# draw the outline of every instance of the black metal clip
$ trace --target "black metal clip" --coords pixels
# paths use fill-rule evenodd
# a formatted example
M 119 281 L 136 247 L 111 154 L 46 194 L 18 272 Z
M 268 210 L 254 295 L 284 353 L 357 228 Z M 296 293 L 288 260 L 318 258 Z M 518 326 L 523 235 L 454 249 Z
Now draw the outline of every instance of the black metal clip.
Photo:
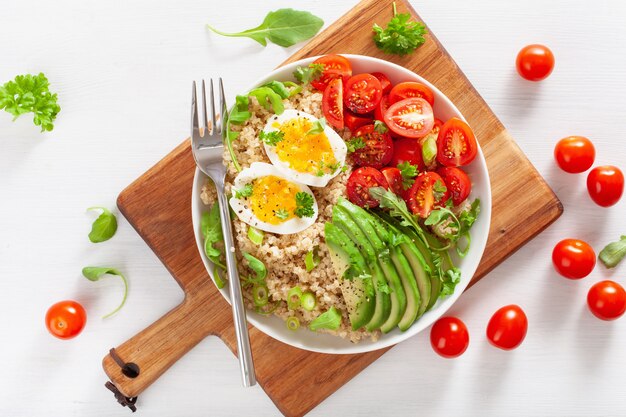
M 137 400 L 137 397 L 127 397 L 122 394 L 112 382 L 108 381 L 105 383 L 105 387 L 111 391 L 114 395 L 118 403 L 125 407 L 127 407 L 134 413 L 137 409 L 135 404 Z

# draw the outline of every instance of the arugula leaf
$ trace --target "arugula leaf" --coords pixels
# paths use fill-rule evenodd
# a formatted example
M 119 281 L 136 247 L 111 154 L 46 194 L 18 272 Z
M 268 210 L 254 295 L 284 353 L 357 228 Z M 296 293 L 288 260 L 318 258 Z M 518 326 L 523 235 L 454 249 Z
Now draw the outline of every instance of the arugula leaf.
M 212 246 L 216 243 L 223 241 L 223 234 L 221 226 L 220 212 L 218 203 L 217 202 L 212 205 L 209 211 L 202 214 L 201 221 L 201 232 L 204 239 L 204 245 L 205 253 L 208 259 L 217 266 L 225 270 L 226 269 L 225 265 L 221 262 L 222 251 Z
M 379 120 L 375 120 L 374 123 L 374 130 L 379 133 L 383 134 L 389 131 L 385 123 Z
M 309 330 L 315 331 L 320 329 L 324 329 L 337 330 L 341 323 L 341 313 L 333 306 L 328 310 L 324 313 L 314 319 L 309 325 Z
M 82 269 L 82 273 L 84 277 L 91 281 L 98 281 L 102 276 L 107 275 L 114 275 L 119 276 L 122 280 L 124 284 L 124 293 L 122 301 L 118 307 L 111 312 L 101 318 L 107 318 L 113 315 L 119 311 L 124 305 L 127 297 L 128 289 L 128 284 L 127 280 L 122 273 L 118 270 L 114 268 L 106 267 L 86 267 Z
M 424 35 L 428 33 L 425 27 L 422 23 L 410 20 L 411 16 L 409 13 L 397 14 L 395 1 L 393 7 L 394 16 L 388 23 L 385 29 L 376 24 L 373 25 L 374 41 L 377 47 L 386 53 L 395 54 L 402 56 L 411 53 L 425 42 Z
M 480 212 L 480 199 L 475 199 L 472 203 L 469 210 L 461 212 L 458 218 L 461 228 L 461 233 L 467 233 L 473 225 L 477 219 Z
M 310 131 L 307 131 L 306 135 L 314 135 L 319 134 L 323 132 L 326 125 L 326 119 L 323 117 L 313 122 L 311 129 L 308 130 Z
M 244 258 L 248 261 L 248 265 L 250 269 L 256 273 L 256 280 L 260 281 L 265 279 L 267 275 L 267 271 L 266 267 L 263 262 L 258 259 L 247 252 L 243 252 Z
M 249 97 L 246 95 L 237 95 L 235 104 L 229 116 L 229 120 L 230 122 L 238 125 L 242 124 L 250 118 L 251 114 L 249 110 Z
M 57 94 L 52 94 L 49 90 L 49 81 L 42 72 L 37 75 L 28 74 L 16 76 L 14 80 L 6 82 L 0 89 L 0 110 L 3 109 L 14 116 L 14 121 L 21 115 L 27 113 L 34 113 L 33 123 L 37 126 L 41 126 L 41 132 L 54 130 L 53 122 L 60 111 L 60 107 L 57 103 Z
M 442 289 L 438 297 L 443 298 L 453 294 L 456 286 L 460 282 L 461 276 L 461 271 L 456 267 L 451 267 L 453 268 L 446 270 L 444 278 L 442 281 Z
M 300 11 L 289 8 L 269 12 L 261 24 L 255 28 L 235 33 L 227 33 L 220 31 L 209 25 L 207 25 L 209 29 L 218 34 L 231 37 L 249 37 L 264 46 L 267 46 L 267 40 L 280 46 L 288 47 L 312 37 L 320 30 L 323 25 L 323 20 L 305 11 Z
M 239 199 L 246 198 L 250 197 L 252 195 L 253 191 L 253 187 L 252 183 L 247 183 L 249 184 L 244 185 L 241 189 L 235 190 L 235 198 Z
M 289 213 L 288 212 L 286 209 L 280 209 L 275 212 L 275 216 L 280 219 L 283 220 L 287 219 L 289 217 Z
M 300 82 L 304 84 L 308 84 L 312 81 L 316 80 L 323 74 L 324 70 L 324 65 L 320 63 L 311 63 L 308 67 L 304 67 L 298 66 L 293 74 L 294 78 Z
M 312 217 L 314 214 L 313 204 L 314 206 L 314 200 L 313 196 L 306 192 L 297 192 L 295 196 L 296 202 L 296 208 L 293 213 L 298 217 Z
M 604 247 L 599 254 L 599 258 L 602 262 L 607 268 L 614 268 L 626 255 L 626 236 L 622 235 L 619 241 L 611 243 Z
M 102 212 L 97 219 L 93 222 L 91 230 L 88 236 L 90 241 L 93 243 L 98 243 L 106 241 L 112 238 L 116 232 L 117 228 L 117 221 L 116 216 L 107 209 L 103 207 L 91 207 L 86 210 L 101 210 Z
M 402 184 L 404 190 L 406 190 L 412 186 L 418 173 L 417 166 L 411 165 L 407 160 L 397 165 L 398 170 L 399 169 L 402 176 L 403 183 Z
M 412 228 L 428 249 L 430 245 L 427 240 L 422 229 L 414 215 L 409 212 L 405 201 L 401 199 L 394 193 L 381 187 L 371 187 L 369 190 L 369 194 L 380 203 L 380 207 L 390 209 L 389 213 L 390 215 L 401 219 L 400 224 L 403 226 L 412 227 Z
M 284 140 L 284 132 L 280 131 L 274 131 L 270 132 L 260 131 L 259 136 L 259 137 L 264 143 L 269 145 L 271 146 L 275 146 L 280 142 Z
M 362 137 L 354 137 L 346 141 L 346 142 L 348 153 L 352 153 L 359 149 L 365 148 L 367 146 L 366 145 Z
M 284 105 L 281 96 L 272 89 L 268 87 L 259 87 L 250 91 L 248 95 L 256 98 L 260 105 L 264 107 L 267 110 L 272 110 L 277 115 L 281 115 L 284 111 Z
M 447 191 L 447 188 L 441 180 L 438 180 L 434 183 L 433 188 L 433 196 L 436 202 L 442 199 Z

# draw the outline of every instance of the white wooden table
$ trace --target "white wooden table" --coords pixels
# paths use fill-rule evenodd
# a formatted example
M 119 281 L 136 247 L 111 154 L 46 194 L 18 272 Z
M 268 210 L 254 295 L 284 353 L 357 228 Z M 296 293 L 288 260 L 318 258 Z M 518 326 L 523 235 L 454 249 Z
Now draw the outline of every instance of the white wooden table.
M 0 347 L 0 416 L 128 416 L 103 386 L 106 379 L 99 362 L 107 350 L 138 332 L 180 302 L 183 294 L 155 256 L 121 216 L 118 234 L 109 242 L 93 245 L 86 238 L 93 216 L 84 210 L 96 204 L 114 208 L 116 196 L 122 189 L 180 142 L 188 130 L 190 80 L 222 75 L 232 95 L 289 56 L 297 48 L 261 47 L 249 39 L 223 38 L 208 33 L 203 24 L 210 22 L 225 30 L 251 28 L 269 11 L 292 4 L 278 0 L 229 2 L 230 8 L 211 0 L 112 0 L 100 2 L 61 0 L 5 0 L 0 5 L 0 83 L 22 73 L 44 71 L 59 94 L 62 109 L 52 133 L 39 134 L 27 115 L 13 124 L 8 114 L 0 113 L 0 316 L 3 320 Z M 575 283 L 556 276 L 549 257 L 554 244 L 565 236 L 588 240 L 597 251 L 626 231 L 626 199 L 610 209 L 597 208 L 586 195 L 585 175 L 568 175 L 557 169 L 551 155 L 555 141 L 572 133 L 591 137 L 597 148 L 597 163 L 626 166 L 626 84 L 622 81 L 626 64 L 626 3 L 615 1 L 424 1 L 413 4 L 563 201 L 566 211 L 560 220 L 509 259 L 461 298 L 451 311 L 467 323 L 472 338 L 469 350 L 457 360 L 443 360 L 430 349 L 427 331 L 393 349 L 312 412 L 311 416 L 385 415 L 470 416 L 626 416 L 625 368 L 626 318 L 610 323 L 597 320 L 586 310 L 586 292 L 594 282 L 610 277 L 626 285 L 626 264 L 610 273 L 600 266 L 586 279 Z M 218 339 L 204 340 L 139 398 L 139 412 L 144 416 L 268 416 L 279 414 L 260 388 L 242 389 L 236 360 Z M 517 351 L 505 352 L 490 347 L 484 335 L 487 320 L 498 307 L 511 303 L 523 305 L 530 321 L 527 339 Z M 89 313 L 88 325 L 81 336 L 69 342 L 50 337 L 44 326 L 45 310 L 54 302 L 70 297 L 82 301 Z M 516 53 L 523 45 L 536 42 L 548 44 L 556 55 L 556 71 L 544 82 L 532 85 L 518 78 L 513 67 Z M 80 268 L 89 264 L 117 266 L 127 274 L 131 287 L 126 307 L 112 319 L 99 318 L 118 304 L 123 286 L 113 278 L 92 284 L 81 277 Z M 330 23 L 356 3 L 334 0 L 303 2 L 293 7 L 309 10 Z

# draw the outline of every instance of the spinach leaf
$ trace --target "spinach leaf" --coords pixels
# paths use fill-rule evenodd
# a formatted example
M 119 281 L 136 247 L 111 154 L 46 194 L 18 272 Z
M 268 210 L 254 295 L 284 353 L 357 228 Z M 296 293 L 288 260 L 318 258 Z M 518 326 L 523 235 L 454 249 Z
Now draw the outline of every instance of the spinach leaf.
M 119 276 L 122 280 L 124 284 L 124 293 L 122 301 L 118 307 L 111 312 L 102 317 L 107 318 L 115 314 L 122 308 L 125 303 L 127 297 L 128 289 L 128 285 L 127 280 L 122 273 L 118 270 L 114 268 L 106 267 L 84 267 L 82 271 L 83 276 L 89 280 L 94 282 L 97 281 L 105 275 L 114 275 Z
M 98 243 L 106 241 L 112 238 L 116 232 L 117 228 L 117 221 L 116 216 L 107 209 L 103 207 L 91 207 L 86 210 L 101 210 L 102 212 L 97 219 L 93 222 L 91 231 L 88 236 L 92 243 Z
M 323 25 L 323 20 L 315 16 L 309 12 L 296 10 L 289 8 L 269 12 L 266 16 L 262 24 L 255 28 L 235 33 L 227 33 L 220 31 L 209 25 L 207 25 L 209 29 L 218 34 L 231 37 L 249 37 L 264 46 L 267 46 L 267 40 L 280 46 L 288 47 L 312 37 L 320 30 Z

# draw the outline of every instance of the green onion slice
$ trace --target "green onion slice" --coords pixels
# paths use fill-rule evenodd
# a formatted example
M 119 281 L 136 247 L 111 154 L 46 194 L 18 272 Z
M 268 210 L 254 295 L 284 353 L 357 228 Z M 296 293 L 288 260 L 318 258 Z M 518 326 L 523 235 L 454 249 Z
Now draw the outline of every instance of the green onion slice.
M 301 298 L 301 302 L 302 308 L 303 308 L 308 311 L 312 311 L 315 307 L 317 303 L 316 304 L 316 299 L 313 293 L 309 292 L 306 292 L 302 294 Z
M 294 331 L 298 330 L 300 327 L 300 322 L 298 318 L 294 316 L 292 316 L 287 318 L 286 323 L 288 329 Z
M 267 287 L 263 285 L 254 285 L 252 291 L 253 298 L 254 302 L 255 305 L 260 307 L 266 305 L 268 302 L 268 296 L 269 292 Z
M 430 137 L 422 144 L 422 158 L 424 162 L 427 166 L 432 164 L 436 158 L 437 152 L 437 143 L 435 138 Z
M 264 236 L 264 232 L 251 226 L 248 229 L 248 236 L 251 241 L 256 245 L 259 246 L 262 244 Z
M 287 300 L 288 307 L 290 310 L 294 310 L 300 307 L 301 303 L 302 291 L 299 286 L 297 286 L 288 291 Z
M 320 264 L 321 260 L 318 253 L 318 247 L 316 247 L 311 251 L 307 252 L 306 256 L 305 257 L 305 265 L 307 272 L 311 271 Z

